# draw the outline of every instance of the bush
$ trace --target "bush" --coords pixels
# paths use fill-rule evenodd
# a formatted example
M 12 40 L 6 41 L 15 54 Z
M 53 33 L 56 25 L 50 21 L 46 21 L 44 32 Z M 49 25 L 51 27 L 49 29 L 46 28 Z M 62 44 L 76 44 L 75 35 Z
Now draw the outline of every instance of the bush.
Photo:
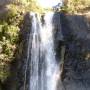
M 85 11 L 86 8 L 90 7 L 90 0 L 68 0 L 67 4 L 65 4 L 65 5 L 62 10 L 63 10 L 70 13 L 76 13 L 80 12 Z
M 8 68 L 4 69 L 1 68 L 4 67 L 8 64 L 5 62 L 11 62 L 14 57 L 13 57 L 17 42 L 18 42 L 18 36 L 19 28 L 17 26 L 9 25 L 5 23 L 6 24 L 0 25 L 0 48 L 1 46 L 0 55 L 0 62 L 1 66 L 0 71 L 0 79 L 2 80 L 6 78 L 6 76 L 8 76 L 9 75 L 7 71 Z
M 16 49 L 16 46 L 18 42 L 19 38 L 19 26 L 23 19 L 23 16 L 19 14 L 22 12 L 18 11 L 19 9 L 13 5 L 10 5 L 12 6 L 7 8 L 10 8 L 7 14 L 2 16 L 6 17 L 5 18 L 0 20 L 0 80 L 3 82 L 10 74 L 9 70 L 10 68 L 10 63 L 14 58 L 14 53 Z

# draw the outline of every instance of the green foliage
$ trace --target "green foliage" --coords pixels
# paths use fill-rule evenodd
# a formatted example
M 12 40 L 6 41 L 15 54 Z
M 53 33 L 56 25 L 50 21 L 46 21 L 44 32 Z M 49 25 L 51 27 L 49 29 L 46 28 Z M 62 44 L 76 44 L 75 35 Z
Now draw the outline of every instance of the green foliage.
M 9 75 L 7 71 L 8 68 L 4 69 L 2 67 L 6 67 L 7 63 L 8 61 L 8 63 L 12 61 L 14 57 L 13 57 L 16 46 L 16 44 L 18 40 L 18 36 L 19 28 L 17 26 L 9 25 L 5 23 L 6 24 L 0 25 L 0 48 L 1 46 L 0 50 L 1 48 L 0 53 L 0 61 L 1 65 L 0 66 L 3 66 L 0 68 L 1 69 L 0 74 L 0 78 L 3 82 L 3 78 L 4 80 L 6 78 L 6 74 L 8 76 Z
M 90 7 L 90 0 L 68 0 L 68 3 L 64 6 L 62 10 L 63 10 L 70 13 L 75 13 L 82 12 L 86 10 L 86 8 Z
M 10 74 L 9 69 L 10 71 L 10 64 L 9 66 L 10 62 L 14 59 L 14 53 L 16 49 L 16 46 L 18 42 L 19 38 L 19 25 L 22 21 L 23 20 L 23 16 L 22 16 L 20 11 L 19 10 L 18 8 L 13 5 L 9 5 L 11 6 L 7 6 L 7 7 L 9 10 L 6 15 L 7 16 L 3 15 L 4 18 L 0 20 L 0 80 L 3 82 Z

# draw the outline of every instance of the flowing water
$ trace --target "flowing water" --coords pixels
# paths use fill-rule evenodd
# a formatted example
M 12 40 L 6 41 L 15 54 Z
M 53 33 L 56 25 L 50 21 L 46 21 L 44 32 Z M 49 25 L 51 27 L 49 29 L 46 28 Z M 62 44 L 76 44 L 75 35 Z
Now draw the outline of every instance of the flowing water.
M 29 90 L 56 90 L 58 77 L 59 77 L 59 71 L 58 73 L 59 69 L 55 58 L 54 43 L 53 28 L 52 20 L 54 13 L 50 12 L 43 17 L 44 21 L 44 25 L 42 25 L 41 19 L 42 18 L 34 13 L 31 13 L 30 15 L 32 18 L 32 27 L 30 35 L 28 47 L 28 52 L 27 59 L 28 61 L 30 56 L 30 77 L 29 86 Z M 31 51 L 30 49 L 31 46 Z

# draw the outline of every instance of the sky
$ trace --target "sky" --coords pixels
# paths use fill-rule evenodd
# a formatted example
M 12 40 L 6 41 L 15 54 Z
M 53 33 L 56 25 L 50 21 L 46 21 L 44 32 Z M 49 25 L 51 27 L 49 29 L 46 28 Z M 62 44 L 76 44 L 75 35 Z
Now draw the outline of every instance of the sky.
M 56 5 L 62 1 L 63 0 L 37 0 L 37 3 L 44 8 L 50 8 Z

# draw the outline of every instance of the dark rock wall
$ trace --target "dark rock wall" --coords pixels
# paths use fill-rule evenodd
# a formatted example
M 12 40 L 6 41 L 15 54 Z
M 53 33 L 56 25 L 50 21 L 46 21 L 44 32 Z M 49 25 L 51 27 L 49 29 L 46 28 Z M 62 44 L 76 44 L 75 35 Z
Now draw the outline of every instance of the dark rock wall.
M 24 82 L 26 78 L 26 81 L 28 81 L 28 80 L 25 76 L 26 72 L 27 73 L 25 69 L 27 68 L 27 64 L 26 66 L 27 62 L 27 51 L 28 47 L 29 39 L 31 28 L 31 23 L 32 19 L 31 21 L 32 18 L 30 17 L 30 13 L 27 13 L 25 16 L 24 20 L 23 25 L 21 28 L 20 35 L 20 42 L 21 42 L 19 47 L 20 47 L 19 51 L 20 50 L 18 54 L 18 58 L 16 59 L 20 59 L 17 61 L 19 61 L 18 66 L 18 71 L 17 75 L 18 79 L 18 90 L 24 90 L 25 83 L 26 85 L 28 82 Z
M 63 63 L 60 64 L 62 69 L 61 79 L 58 82 L 58 90 L 90 90 L 90 26 L 89 19 L 82 15 L 68 15 L 61 13 L 55 13 L 53 19 L 53 23 L 55 27 L 54 30 L 54 40 L 55 44 L 56 56 L 57 62 L 63 62 L 61 61 L 62 56 L 61 54 L 62 46 L 65 46 L 65 52 L 64 59 Z M 20 42 L 18 48 L 17 46 L 16 59 L 17 63 L 13 66 L 11 68 L 13 67 L 16 73 L 16 75 L 12 78 L 16 77 L 17 84 L 16 85 L 16 89 L 14 88 L 4 89 L 7 90 L 23 90 L 24 86 L 25 75 L 26 61 L 27 55 L 27 51 L 29 36 L 31 28 L 31 18 L 29 15 L 29 13 L 27 13 L 27 16 L 26 14 L 22 27 L 21 25 L 20 38 Z M 28 83 L 27 81 L 26 84 Z M 27 77 L 26 79 L 28 79 Z M 15 84 L 14 82 L 13 84 Z M 62 64 L 64 65 L 61 65 Z M 8 87 L 8 84 L 7 85 Z
M 58 63 L 62 62 L 61 59 L 62 58 L 61 54 L 62 46 L 65 46 L 65 50 L 64 61 L 62 69 L 61 80 L 59 80 L 58 89 L 59 90 L 90 90 L 90 56 L 90 26 L 89 21 L 85 16 L 81 15 L 68 15 L 61 13 L 55 13 L 53 19 L 53 23 L 55 27 L 54 30 L 54 36 L 55 46 L 57 61 Z M 25 69 L 25 65 L 27 56 L 26 50 L 27 52 L 28 41 L 30 30 L 31 24 L 29 16 L 28 16 L 29 14 L 28 13 L 25 17 L 25 20 L 23 26 L 21 30 L 21 36 L 22 36 L 21 40 L 20 49 L 22 45 L 21 56 L 19 59 L 18 80 L 19 86 L 18 90 L 23 90 L 24 81 L 24 77 L 25 73 L 24 74 Z M 63 63 L 59 64 L 61 65 Z M 20 55 L 19 53 L 18 55 Z
M 62 82 L 64 86 L 64 89 L 67 90 L 90 90 L 90 31 L 89 24 L 90 26 L 89 22 L 88 22 L 86 17 L 82 15 L 66 15 L 62 13 L 61 14 L 60 16 L 61 20 L 61 25 L 63 37 L 64 37 L 66 50 L 65 55 L 63 71 L 62 76 Z M 59 90 L 61 90 L 60 88 Z

